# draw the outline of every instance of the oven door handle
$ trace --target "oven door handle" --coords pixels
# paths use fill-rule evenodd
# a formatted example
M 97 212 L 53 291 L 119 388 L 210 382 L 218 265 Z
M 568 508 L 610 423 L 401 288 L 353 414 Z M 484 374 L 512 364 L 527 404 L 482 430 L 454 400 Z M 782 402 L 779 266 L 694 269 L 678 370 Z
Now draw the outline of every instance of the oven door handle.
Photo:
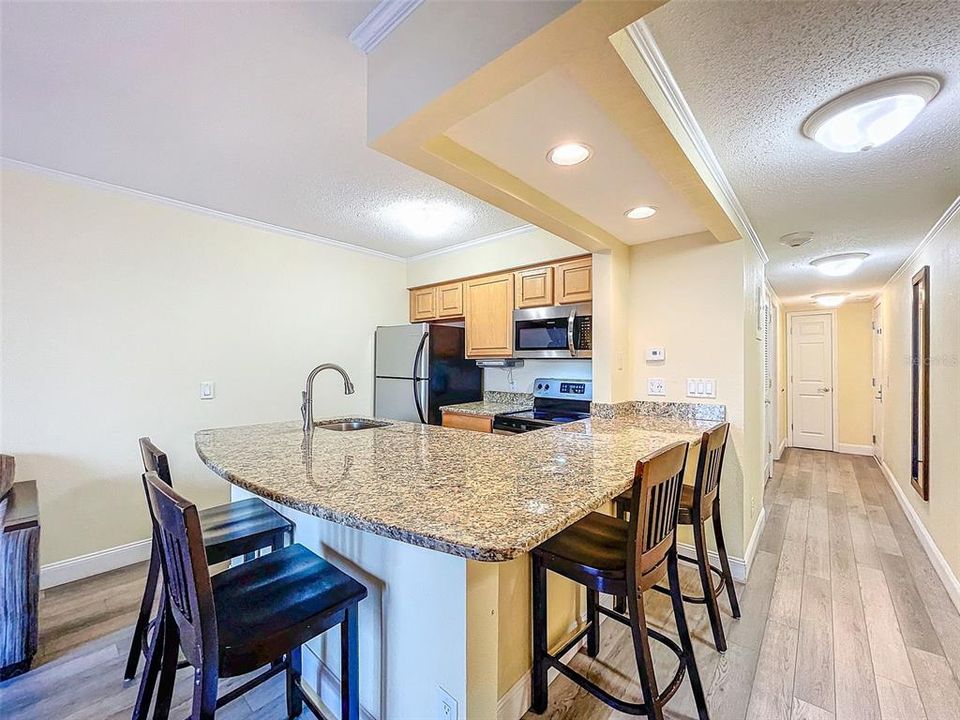
M 577 358 L 577 350 L 574 343 L 574 327 L 577 313 L 575 308 L 571 310 L 568 321 L 567 330 L 567 341 L 568 349 L 572 358 Z

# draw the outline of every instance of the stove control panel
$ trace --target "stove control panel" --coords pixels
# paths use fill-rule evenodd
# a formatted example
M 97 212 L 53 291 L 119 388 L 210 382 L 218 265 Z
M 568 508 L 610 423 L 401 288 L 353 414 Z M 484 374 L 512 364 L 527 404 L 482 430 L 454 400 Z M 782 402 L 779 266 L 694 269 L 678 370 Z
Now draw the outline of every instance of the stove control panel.
M 534 383 L 534 397 L 565 400 L 573 400 L 590 401 L 592 397 L 592 380 L 586 380 L 543 378 L 537 378 Z

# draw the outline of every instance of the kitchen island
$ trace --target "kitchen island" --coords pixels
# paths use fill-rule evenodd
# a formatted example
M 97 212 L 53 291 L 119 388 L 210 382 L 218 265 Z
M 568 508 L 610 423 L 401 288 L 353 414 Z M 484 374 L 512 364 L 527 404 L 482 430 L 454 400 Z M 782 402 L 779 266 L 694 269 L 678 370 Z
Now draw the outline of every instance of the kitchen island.
M 345 432 L 317 428 L 306 435 L 297 423 L 280 423 L 198 431 L 196 449 L 209 468 L 236 486 L 235 497 L 251 492 L 271 502 L 297 523 L 296 539 L 365 583 L 371 595 L 361 606 L 361 703 L 371 717 L 437 717 L 439 686 L 459 703 L 459 718 L 496 718 L 498 700 L 529 668 L 529 550 L 630 487 L 637 459 L 678 441 L 695 442 L 714 423 L 630 414 L 571 423 L 532 433 L 501 436 L 388 420 L 384 426 Z M 320 637 L 305 655 L 304 675 L 328 702 L 334 700 L 337 648 Z M 550 635 L 559 640 L 583 615 L 579 591 L 569 584 L 553 584 Z

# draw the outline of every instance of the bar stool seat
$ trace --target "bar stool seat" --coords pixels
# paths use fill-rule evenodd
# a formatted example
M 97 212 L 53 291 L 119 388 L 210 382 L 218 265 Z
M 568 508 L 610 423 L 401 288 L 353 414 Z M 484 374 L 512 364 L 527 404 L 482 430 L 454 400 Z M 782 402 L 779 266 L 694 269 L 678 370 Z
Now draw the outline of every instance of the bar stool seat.
M 551 566 L 563 567 L 565 573 L 581 581 L 591 579 L 590 585 L 605 593 L 613 593 L 614 587 L 622 588 L 626 578 L 627 549 L 629 525 L 626 521 L 596 512 L 591 513 L 538 546 L 537 552 L 549 559 Z
M 358 603 L 367 596 L 367 588 L 325 560 L 298 544 L 289 546 L 215 575 L 211 577 L 218 632 L 220 677 L 230 677 L 247 673 L 285 654 L 290 648 L 299 646 L 342 620 L 340 616 L 347 607 Z
M 271 540 L 290 531 L 293 523 L 289 520 L 258 498 L 248 498 L 202 510 L 198 513 L 203 534 L 206 555 L 209 564 L 215 564 L 271 546 Z

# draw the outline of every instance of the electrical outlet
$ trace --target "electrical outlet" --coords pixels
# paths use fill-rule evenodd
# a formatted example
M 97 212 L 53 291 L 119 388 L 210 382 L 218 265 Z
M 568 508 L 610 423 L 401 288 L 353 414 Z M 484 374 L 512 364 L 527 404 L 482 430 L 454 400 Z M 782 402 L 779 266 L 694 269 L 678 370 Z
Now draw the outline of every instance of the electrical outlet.
M 441 687 L 437 685 L 437 720 L 458 720 L 458 701 Z
M 648 395 L 655 396 L 666 396 L 665 380 L 661 378 L 648 378 Z
M 205 400 L 211 400 L 215 398 L 215 383 L 212 381 L 202 381 L 200 384 L 200 399 Z

